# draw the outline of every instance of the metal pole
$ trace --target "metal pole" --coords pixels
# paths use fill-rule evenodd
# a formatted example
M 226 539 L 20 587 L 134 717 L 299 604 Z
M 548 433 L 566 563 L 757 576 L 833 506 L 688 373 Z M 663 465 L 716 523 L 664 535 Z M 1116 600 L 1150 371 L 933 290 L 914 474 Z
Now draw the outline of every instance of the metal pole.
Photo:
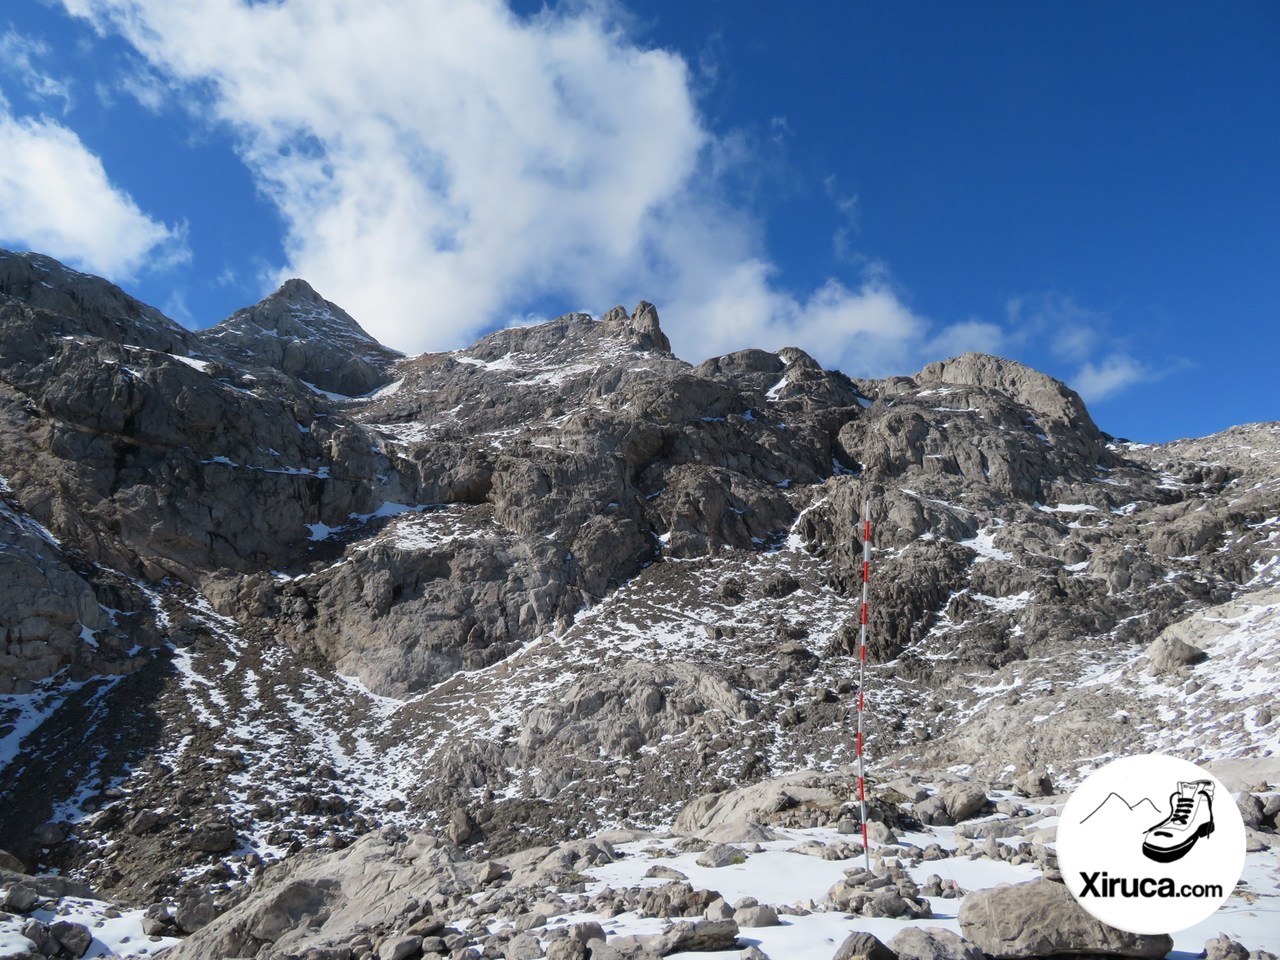
M 870 498 L 864 500 L 863 523 L 863 551 L 862 592 L 859 655 L 859 673 L 856 748 L 858 763 L 858 789 L 861 813 L 861 829 L 864 848 L 864 866 L 869 871 L 869 850 L 864 770 L 863 723 L 865 666 L 867 653 L 868 602 L 871 546 Z

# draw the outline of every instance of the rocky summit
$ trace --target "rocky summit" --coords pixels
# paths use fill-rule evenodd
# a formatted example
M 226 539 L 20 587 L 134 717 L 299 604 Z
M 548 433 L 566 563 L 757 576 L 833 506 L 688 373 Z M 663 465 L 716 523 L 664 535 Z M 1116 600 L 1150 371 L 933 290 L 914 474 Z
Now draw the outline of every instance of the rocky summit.
M 1072 954 L 1162 957 L 1172 949 L 1263 960 L 1280 947 L 1280 879 L 1275 868 L 1280 776 L 1280 423 L 1242 425 L 1210 437 L 1151 447 L 1108 436 L 1069 386 L 1012 361 L 971 353 L 882 381 L 848 378 L 797 349 L 741 351 L 693 365 L 673 355 L 652 303 L 495 332 L 462 351 L 406 357 L 375 342 L 347 313 L 298 279 L 211 329 L 188 331 L 111 284 L 34 253 L 0 254 L 0 958 L 103 955 L 409 960 L 421 957 L 1013 957 Z M 1090 919 L 1066 893 L 1056 869 L 1053 828 L 1068 790 L 1109 757 L 1157 750 L 1202 763 L 1235 791 L 1250 846 L 1244 881 L 1196 942 L 1120 933 Z M 858 698 L 865 698 L 871 851 L 861 849 L 853 731 Z M 864 502 L 870 501 L 873 551 L 865 690 L 857 658 Z

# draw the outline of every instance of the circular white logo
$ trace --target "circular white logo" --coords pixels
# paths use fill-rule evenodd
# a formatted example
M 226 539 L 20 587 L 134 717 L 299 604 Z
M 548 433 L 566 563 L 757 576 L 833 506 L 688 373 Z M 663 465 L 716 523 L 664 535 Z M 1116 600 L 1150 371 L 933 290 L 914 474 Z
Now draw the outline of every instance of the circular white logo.
M 1063 879 L 1079 903 L 1094 917 L 1116 928 L 1138 934 L 1173 933 L 1210 917 L 1231 893 L 1242 872 L 1246 847 L 1244 826 L 1232 794 L 1216 778 L 1191 762 L 1162 754 L 1126 757 L 1112 762 L 1091 774 L 1073 793 L 1063 809 L 1057 831 L 1057 856 Z

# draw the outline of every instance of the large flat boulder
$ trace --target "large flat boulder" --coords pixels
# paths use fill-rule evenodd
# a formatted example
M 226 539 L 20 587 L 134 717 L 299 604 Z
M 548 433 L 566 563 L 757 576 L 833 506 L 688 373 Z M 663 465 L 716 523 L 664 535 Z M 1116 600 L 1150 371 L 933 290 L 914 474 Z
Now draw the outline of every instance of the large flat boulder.
M 1125 932 L 1102 923 L 1079 906 L 1065 885 L 1050 880 L 1040 879 L 1021 884 L 1000 886 L 970 893 L 962 902 L 958 918 L 963 937 L 995 960 L 1003 960 L 1060 955 L 1120 956 L 1156 959 L 1166 956 L 1174 944 L 1168 934 L 1144 935 Z

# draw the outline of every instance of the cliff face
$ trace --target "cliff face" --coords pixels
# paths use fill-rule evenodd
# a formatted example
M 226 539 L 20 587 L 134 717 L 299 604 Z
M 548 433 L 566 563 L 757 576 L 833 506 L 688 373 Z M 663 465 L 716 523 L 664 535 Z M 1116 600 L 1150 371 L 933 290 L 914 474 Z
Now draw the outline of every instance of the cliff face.
M 876 551 L 872 596 L 869 743 L 878 764 L 921 771 L 960 766 L 995 781 L 1050 775 L 1068 783 L 1084 762 L 1107 752 L 1159 748 L 1220 762 L 1280 749 L 1280 729 L 1249 679 L 1274 663 L 1276 639 L 1260 627 L 1277 609 L 1280 426 L 1261 424 L 1156 448 L 1118 442 L 1101 432 L 1070 388 L 1010 360 L 969 354 L 887 381 L 853 381 L 797 350 L 743 351 L 693 366 L 673 356 L 652 304 L 496 332 L 463 351 L 406 358 L 375 343 L 340 309 L 298 280 L 208 331 L 187 332 L 111 285 L 35 255 L 0 254 L 0 766 L 0 847 L 133 898 L 233 886 L 269 861 L 317 844 L 341 845 L 378 824 L 434 826 L 456 841 L 504 851 L 621 822 L 660 823 L 694 796 L 805 768 L 849 762 L 861 502 L 871 497 Z

